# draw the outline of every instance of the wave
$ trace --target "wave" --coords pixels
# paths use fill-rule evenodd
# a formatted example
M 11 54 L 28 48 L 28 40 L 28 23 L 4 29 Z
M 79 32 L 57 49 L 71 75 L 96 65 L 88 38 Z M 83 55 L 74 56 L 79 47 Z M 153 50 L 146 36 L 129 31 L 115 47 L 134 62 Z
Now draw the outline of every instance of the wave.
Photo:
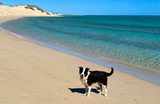
M 0 26 L 0 30 L 4 31 L 15 37 L 22 39 L 26 39 L 20 35 L 17 34 L 7 30 L 1 27 Z

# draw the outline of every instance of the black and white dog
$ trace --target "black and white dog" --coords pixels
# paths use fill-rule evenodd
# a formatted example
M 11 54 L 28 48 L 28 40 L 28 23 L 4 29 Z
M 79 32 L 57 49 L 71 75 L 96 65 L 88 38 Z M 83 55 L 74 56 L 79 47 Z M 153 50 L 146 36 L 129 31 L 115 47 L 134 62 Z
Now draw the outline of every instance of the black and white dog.
M 112 75 L 114 71 L 113 67 L 111 67 L 111 72 L 109 73 L 107 73 L 103 71 L 89 71 L 90 68 L 87 68 L 79 67 L 79 71 L 80 79 L 81 80 L 85 87 L 85 95 L 89 97 L 90 96 L 91 86 L 93 83 L 97 83 L 100 88 L 100 93 L 98 94 L 102 94 L 102 87 L 104 88 L 105 92 L 105 96 L 107 96 L 107 79 L 108 81 L 107 77 Z

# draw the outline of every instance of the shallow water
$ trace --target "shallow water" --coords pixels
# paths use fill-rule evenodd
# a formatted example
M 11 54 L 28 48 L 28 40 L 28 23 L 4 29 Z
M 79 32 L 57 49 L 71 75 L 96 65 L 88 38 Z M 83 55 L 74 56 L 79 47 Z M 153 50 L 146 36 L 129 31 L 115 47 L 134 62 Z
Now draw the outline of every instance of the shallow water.
M 108 60 L 125 64 L 137 67 L 144 69 L 160 72 L 160 16 L 65 16 L 60 18 L 58 17 L 29 17 L 7 22 L 1 26 L 2 28 L 13 32 L 27 38 L 44 42 L 53 45 L 62 47 L 91 56 L 99 58 L 103 60 Z

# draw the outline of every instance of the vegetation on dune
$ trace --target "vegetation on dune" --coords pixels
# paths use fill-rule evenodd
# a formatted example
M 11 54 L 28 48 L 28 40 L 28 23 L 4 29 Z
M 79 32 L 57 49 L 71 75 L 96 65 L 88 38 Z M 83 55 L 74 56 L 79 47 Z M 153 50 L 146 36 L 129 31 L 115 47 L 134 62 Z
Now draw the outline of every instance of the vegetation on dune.
M 0 2 L 0 5 L 2 5 L 4 4 Z
M 34 5 L 29 5 L 25 6 L 26 9 L 30 9 L 35 11 L 35 8 L 43 13 L 45 13 L 49 15 L 50 15 L 50 13 Z

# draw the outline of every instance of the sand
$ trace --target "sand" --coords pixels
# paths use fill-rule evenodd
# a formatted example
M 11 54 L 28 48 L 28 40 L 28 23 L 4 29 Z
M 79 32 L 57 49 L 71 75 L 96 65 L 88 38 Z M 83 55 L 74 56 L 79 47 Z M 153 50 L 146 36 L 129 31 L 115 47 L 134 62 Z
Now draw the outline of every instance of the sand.
M 54 13 L 54 14 L 50 12 L 46 11 L 48 14 L 47 14 L 44 12 L 42 12 L 36 8 L 33 9 L 35 10 L 29 9 L 24 8 L 26 7 L 26 5 L 22 5 L 16 6 L 13 7 L 13 6 L 0 5 L 0 16 L 61 16 L 61 14 L 58 14 Z
M 160 104 L 160 86 L 155 85 L 151 83 L 140 79 L 131 75 L 117 71 L 115 71 L 113 75 L 109 77 L 108 90 L 108 96 L 106 97 L 97 94 L 97 86 L 96 84 L 92 86 L 93 89 L 89 98 L 83 95 L 84 91 L 84 87 L 80 81 L 78 71 L 79 71 L 78 67 L 81 66 L 92 68 L 89 70 L 104 70 L 110 73 L 110 69 L 104 67 L 100 65 L 93 63 L 72 55 L 64 53 L 45 47 L 17 38 L 4 31 L 0 30 L 0 104 Z M 0 18 L 0 23 L 13 19 L 19 18 L 21 17 L 9 16 L 11 17 L 4 16 Z

